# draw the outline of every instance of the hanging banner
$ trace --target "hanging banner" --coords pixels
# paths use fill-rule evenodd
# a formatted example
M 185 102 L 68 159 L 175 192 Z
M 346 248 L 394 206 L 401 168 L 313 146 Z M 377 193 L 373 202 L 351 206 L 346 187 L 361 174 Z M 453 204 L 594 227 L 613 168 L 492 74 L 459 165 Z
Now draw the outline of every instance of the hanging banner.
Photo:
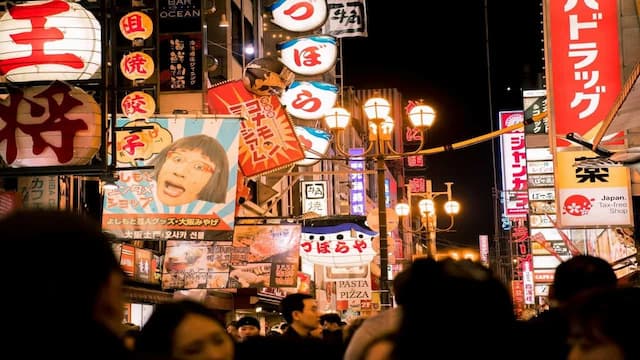
M 245 177 L 250 177 L 282 169 L 304 158 L 304 151 L 297 137 L 291 120 L 275 95 L 259 96 L 249 92 L 240 80 L 236 80 L 219 84 L 209 89 L 207 96 L 210 114 L 232 114 L 245 116 L 245 120 L 241 121 L 239 156 L 238 163 Z
M 366 0 L 327 0 L 328 12 L 328 18 L 321 32 L 338 38 L 351 37 L 367 37 L 367 21 Z
M 132 127 L 131 132 L 119 131 L 116 140 L 116 156 L 118 166 L 125 168 L 129 166 L 154 166 L 154 170 L 130 170 L 118 172 L 117 190 L 104 189 L 103 229 L 120 238 L 143 240 L 231 240 L 235 214 L 237 163 L 240 123 L 239 118 L 172 118 L 158 117 L 143 121 L 132 121 L 122 118 L 117 121 L 116 125 L 123 128 Z M 142 130 L 138 127 L 149 127 Z

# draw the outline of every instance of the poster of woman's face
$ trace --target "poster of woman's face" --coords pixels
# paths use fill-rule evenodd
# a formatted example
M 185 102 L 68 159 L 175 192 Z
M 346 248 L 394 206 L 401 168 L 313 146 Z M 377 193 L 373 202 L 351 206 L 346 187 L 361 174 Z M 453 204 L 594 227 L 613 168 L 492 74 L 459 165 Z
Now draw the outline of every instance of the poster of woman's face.
M 229 173 L 229 166 L 225 150 L 216 139 L 206 135 L 195 135 L 179 139 L 160 152 L 153 162 L 155 166 L 154 177 L 157 183 L 156 191 L 158 199 L 164 204 L 170 206 L 175 206 L 187 204 L 195 200 L 201 200 L 218 203 L 225 203 Z

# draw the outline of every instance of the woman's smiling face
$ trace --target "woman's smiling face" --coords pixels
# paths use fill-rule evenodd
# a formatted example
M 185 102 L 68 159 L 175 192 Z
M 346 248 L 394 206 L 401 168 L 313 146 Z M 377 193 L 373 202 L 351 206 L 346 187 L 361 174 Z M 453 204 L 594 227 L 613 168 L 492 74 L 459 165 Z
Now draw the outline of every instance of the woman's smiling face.
M 176 149 L 168 152 L 164 163 L 162 167 L 158 172 L 157 181 L 157 193 L 158 197 L 165 205 L 174 206 L 186 204 L 198 199 L 199 194 L 209 181 L 215 170 L 215 165 L 207 156 L 197 149 Z

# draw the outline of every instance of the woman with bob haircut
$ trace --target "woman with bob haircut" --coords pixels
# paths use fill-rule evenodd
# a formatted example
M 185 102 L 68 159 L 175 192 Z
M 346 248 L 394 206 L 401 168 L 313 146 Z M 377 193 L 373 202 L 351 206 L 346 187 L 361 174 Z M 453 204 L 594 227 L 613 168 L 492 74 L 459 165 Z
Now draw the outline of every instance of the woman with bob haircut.
M 156 193 L 160 201 L 166 205 L 175 206 L 187 204 L 195 200 L 200 200 L 217 203 L 225 203 L 229 173 L 229 166 L 226 152 L 222 145 L 213 137 L 206 135 L 194 135 L 179 139 L 162 150 L 150 163 L 155 166 L 153 177 L 157 184 Z

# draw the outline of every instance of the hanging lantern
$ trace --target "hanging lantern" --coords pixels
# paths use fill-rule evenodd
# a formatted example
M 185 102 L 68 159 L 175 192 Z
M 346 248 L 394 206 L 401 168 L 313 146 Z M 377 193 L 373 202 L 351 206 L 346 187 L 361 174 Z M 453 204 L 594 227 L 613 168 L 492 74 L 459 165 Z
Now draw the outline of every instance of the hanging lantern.
M 49 86 L 40 86 L 18 89 L 0 104 L 0 117 L 5 125 L 0 128 L 0 155 L 10 167 L 19 167 L 69 165 L 83 165 L 89 163 L 100 147 L 102 132 L 100 108 L 92 96 L 81 89 L 62 82 L 56 82 Z
M 154 61 L 150 56 L 143 52 L 132 52 L 124 55 L 120 63 L 120 67 L 122 74 L 128 79 L 138 82 L 142 82 L 152 76 L 155 68 Z
M 303 119 L 309 120 L 322 119 L 327 112 L 336 105 L 338 91 L 338 87 L 333 84 L 315 81 L 294 81 L 280 98 L 281 102 L 292 116 Z
M 137 11 L 133 11 L 123 16 L 119 22 L 119 27 L 123 36 L 129 40 L 134 41 L 134 45 L 141 46 L 143 41 L 151 36 L 153 32 L 153 23 L 150 17 L 143 12 Z
M 156 105 L 154 98 L 150 95 L 142 91 L 135 91 L 126 95 L 121 102 L 121 108 L 123 115 L 132 120 L 147 119 L 155 113 Z
M 21 82 L 51 80 L 89 80 L 101 66 L 101 26 L 92 13 L 77 3 L 58 0 L 51 1 L 31 1 L 9 7 L 0 20 L 0 74 L 5 75 L 7 80 L 13 82 Z
M 311 76 L 323 74 L 330 70 L 335 64 L 337 60 L 337 42 L 335 37 L 327 35 L 309 35 L 281 42 L 275 46 L 279 54 L 279 60 L 292 71 L 296 74 Z
M 272 22 L 286 30 L 297 32 L 304 32 L 313 30 L 319 28 L 326 22 L 328 14 L 327 4 L 326 0 L 285 0 L 281 1 L 276 1 L 266 9 L 272 12 Z

